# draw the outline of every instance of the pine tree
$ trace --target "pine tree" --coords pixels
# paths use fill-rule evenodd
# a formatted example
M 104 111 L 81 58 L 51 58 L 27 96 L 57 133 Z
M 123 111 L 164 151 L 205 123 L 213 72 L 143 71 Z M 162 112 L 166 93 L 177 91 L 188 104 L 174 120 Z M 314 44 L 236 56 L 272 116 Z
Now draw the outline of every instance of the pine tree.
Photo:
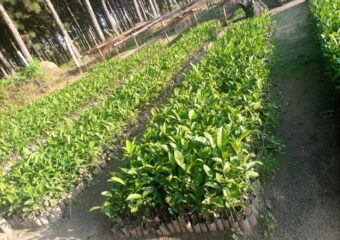
M 17 43 L 22 53 L 28 62 L 32 62 L 33 60 L 33 59 L 24 42 L 20 34 L 17 29 L 17 28 L 9 16 L 2 4 L 0 4 L 0 16 L 1 16 L 8 27 L 13 36 Z
M 105 37 L 97 20 L 94 12 L 91 5 L 90 0 L 84 0 L 85 2 L 86 7 L 90 16 L 90 18 L 95 28 L 95 29 L 99 36 L 101 40 L 101 41 L 105 41 Z
M 79 59 L 79 55 L 80 55 L 77 49 L 72 43 L 72 41 L 67 32 L 57 13 L 54 8 L 53 5 L 50 0 L 45 0 L 45 1 L 53 16 L 59 28 L 62 33 L 66 44 L 75 63 L 77 67 L 80 67 Z

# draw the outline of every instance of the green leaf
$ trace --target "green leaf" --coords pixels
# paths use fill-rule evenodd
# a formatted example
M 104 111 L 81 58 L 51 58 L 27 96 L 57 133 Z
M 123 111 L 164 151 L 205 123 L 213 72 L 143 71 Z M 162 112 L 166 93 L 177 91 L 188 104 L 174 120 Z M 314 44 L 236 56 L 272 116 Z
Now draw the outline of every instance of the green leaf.
M 216 146 L 213 138 L 212 135 L 206 132 L 204 132 L 205 137 L 208 139 L 212 148 L 215 148 Z
M 248 178 L 255 178 L 259 176 L 260 175 L 256 172 L 251 170 L 249 171 L 247 171 L 246 174 Z
M 239 154 L 241 150 L 240 143 L 236 141 L 234 142 L 231 143 L 231 144 L 234 150 L 237 154 Z
M 223 167 L 223 172 L 226 173 L 231 169 L 230 163 L 229 162 L 225 162 L 224 166 Z
M 211 159 L 214 161 L 220 163 L 224 162 L 223 161 L 222 159 L 218 157 L 215 157 Z
M 161 147 L 164 151 L 169 152 L 169 148 L 166 144 L 162 144 Z
M 245 131 L 244 134 L 243 132 L 239 138 L 239 141 L 243 140 L 245 138 L 250 135 L 250 132 L 249 131 Z
M 127 139 L 126 141 L 126 145 L 125 150 L 126 148 L 126 153 L 129 155 L 131 155 L 133 147 L 132 143 Z
M 206 174 L 211 178 L 213 177 L 213 174 L 211 169 L 209 169 L 211 168 L 206 165 L 203 165 L 203 168 Z
M 89 210 L 90 212 L 98 210 L 102 209 L 101 208 L 100 206 L 95 206 L 93 207 Z
M 142 195 L 138 194 L 133 193 L 135 194 L 131 194 L 125 199 L 128 201 L 141 199 L 142 197 Z
M 155 188 L 151 186 L 152 187 L 149 187 L 145 188 L 143 193 L 143 197 L 145 197 L 151 194 L 155 191 Z
M 194 137 L 193 140 L 194 140 L 205 145 L 208 145 L 209 144 L 208 140 L 204 137 L 198 136 L 196 137 Z
M 205 186 L 213 188 L 217 190 L 220 190 L 220 187 L 217 183 L 213 182 L 208 182 L 204 184 L 206 185 Z
M 194 110 L 190 109 L 192 110 L 190 110 L 188 116 L 189 114 L 189 118 L 191 121 L 196 118 L 196 114 Z
M 138 207 L 136 206 L 131 206 L 130 209 L 131 213 L 136 213 L 138 211 Z
M 123 179 L 122 179 L 118 177 L 114 176 L 110 178 L 109 181 L 110 182 L 117 182 L 123 185 L 127 185 L 126 184 Z
M 218 173 L 216 173 L 216 181 L 220 183 L 221 183 L 225 180 L 224 179 L 223 175 L 222 175 Z
M 174 155 L 176 163 L 184 170 L 186 170 L 186 164 L 185 164 L 183 155 L 180 151 L 176 150 L 175 149 Z
M 217 207 L 219 208 L 223 208 L 224 206 L 224 202 L 222 198 L 216 197 L 212 199 L 211 202 L 213 204 Z
M 34 204 L 34 200 L 32 199 L 30 199 L 24 202 L 25 207 L 26 206 L 28 206 Z
M 103 196 L 108 197 L 112 197 L 112 193 L 109 191 L 105 191 L 100 194 Z
M 219 149 L 222 149 L 224 145 L 223 140 L 223 127 L 219 127 L 221 128 L 218 128 L 217 133 L 217 145 Z
M 135 168 L 130 168 L 132 169 L 129 169 L 126 173 L 130 175 L 137 175 L 137 172 Z

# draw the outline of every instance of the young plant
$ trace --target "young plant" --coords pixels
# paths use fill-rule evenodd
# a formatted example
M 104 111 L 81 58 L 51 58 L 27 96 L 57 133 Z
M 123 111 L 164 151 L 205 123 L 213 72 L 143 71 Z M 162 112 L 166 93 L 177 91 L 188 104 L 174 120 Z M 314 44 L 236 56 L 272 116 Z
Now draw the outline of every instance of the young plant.
M 100 208 L 113 222 L 133 225 L 142 222 L 148 225 L 156 219 L 166 222 L 175 217 L 187 218 L 191 216 L 208 220 L 219 214 L 239 216 L 247 205 L 248 194 L 252 191 L 251 181 L 258 177 L 257 167 L 263 162 L 257 157 L 263 129 L 263 104 L 268 85 L 269 66 L 268 61 L 272 54 L 272 47 L 268 41 L 268 32 L 272 25 L 269 15 L 264 16 L 231 25 L 208 52 L 207 56 L 187 74 L 181 87 L 175 90 L 168 103 L 160 108 L 153 109 L 151 119 L 140 143 L 127 141 L 126 147 L 125 166 L 117 173 L 111 174 L 112 189 L 104 193 L 107 199 Z
M 9 173 L 0 179 L 0 212 L 2 216 L 11 216 L 15 215 L 23 217 L 35 216 L 45 212 L 56 206 L 59 200 L 69 195 L 73 189 L 86 174 L 100 163 L 99 157 L 105 145 L 117 134 L 122 127 L 132 122 L 143 109 L 159 96 L 169 83 L 179 72 L 195 51 L 199 50 L 204 43 L 215 38 L 219 24 L 215 22 L 210 22 L 198 26 L 185 33 L 176 43 L 167 48 L 149 64 L 145 66 L 136 74 L 132 75 L 120 86 L 112 90 L 108 97 L 97 106 L 84 113 L 78 120 L 61 126 L 51 133 L 45 141 L 40 143 L 35 151 L 31 152 L 26 149 L 22 151 L 22 161 L 13 167 Z M 112 211 L 111 216 L 118 216 L 128 209 L 132 210 L 131 214 L 135 214 L 136 206 L 143 208 L 146 213 L 158 199 L 163 199 L 151 188 L 146 188 L 144 195 L 140 195 L 132 193 L 127 195 L 119 195 L 119 191 L 114 194 L 121 202 L 126 201 L 127 205 Z M 152 180 L 143 173 L 142 184 L 149 186 Z M 124 181 L 120 181 L 118 175 L 111 178 L 111 181 L 124 186 Z M 150 172 L 149 165 L 143 165 L 143 169 Z M 133 170 L 126 173 L 134 176 Z M 112 196 L 108 191 L 104 196 Z
M 327 62 L 329 71 L 330 71 L 332 78 L 337 82 L 337 88 L 340 92 L 340 19 L 340 2 L 337 0 L 310 0 L 310 8 L 313 15 L 315 19 L 320 40 L 321 44 L 322 52 Z

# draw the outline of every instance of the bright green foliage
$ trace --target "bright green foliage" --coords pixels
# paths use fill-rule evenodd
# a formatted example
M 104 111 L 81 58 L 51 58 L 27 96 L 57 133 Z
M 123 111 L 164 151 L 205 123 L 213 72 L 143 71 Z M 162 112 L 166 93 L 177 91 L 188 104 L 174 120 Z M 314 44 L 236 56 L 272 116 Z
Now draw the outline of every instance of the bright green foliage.
M 85 77 L 61 89 L 35 101 L 33 103 L 11 113 L 7 116 L 0 116 L 0 163 L 8 158 L 8 154 L 15 150 L 22 150 L 31 140 L 36 138 L 55 127 L 64 125 L 67 120 L 72 113 L 82 108 L 85 104 L 94 100 L 100 100 L 105 99 L 106 95 L 101 96 L 101 93 L 111 89 L 118 81 L 128 77 L 131 74 L 137 74 L 142 67 L 151 63 L 152 59 L 159 54 L 161 54 L 165 46 L 156 43 L 154 46 L 148 47 L 135 55 L 127 59 L 123 59 L 116 57 L 106 62 L 101 64 L 95 68 Z M 30 74 L 34 69 L 33 65 L 24 71 L 26 75 Z
M 340 0 L 311 0 L 310 5 L 311 11 L 315 18 L 317 23 L 317 26 L 320 37 L 323 55 L 324 55 L 329 64 L 329 67 L 334 78 L 337 82 L 337 88 L 340 92 Z
M 187 213 L 219 213 L 234 209 L 239 210 L 246 205 L 245 201 L 251 189 L 250 180 L 258 176 L 256 166 L 261 163 L 261 159 L 257 159 L 258 146 L 261 141 L 264 99 L 268 86 L 268 61 L 273 51 L 268 39 L 268 33 L 271 26 L 271 17 L 266 15 L 261 17 L 231 25 L 217 41 L 200 64 L 194 66 L 184 80 L 183 86 L 175 91 L 168 104 L 159 109 L 153 109 L 151 122 L 140 143 L 127 141 L 125 165 L 120 172 L 111 174 L 112 189 L 103 193 L 107 198 L 101 207 L 102 211 L 114 221 L 127 224 L 153 219 L 157 216 L 161 219 L 170 216 L 182 216 Z
M 70 126 L 61 127 L 52 133 L 45 143 L 41 143 L 33 154 L 23 152 L 23 160 L 13 168 L 11 172 L 0 180 L 0 215 L 18 215 L 25 216 L 34 215 L 46 211 L 50 206 L 55 206 L 58 200 L 70 192 L 81 176 L 99 163 L 98 157 L 104 144 L 111 140 L 112 136 L 117 133 L 120 128 L 130 122 L 137 116 L 139 111 L 144 108 L 163 91 L 172 78 L 178 74 L 183 64 L 188 61 L 193 52 L 199 49 L 204 42 L 211 40 L 216 36 L 216 29 L 220 26 L 215 22 L 210 22 L 192 29 L 159 55 L 153 63 L 142 68 L 138 74 L 133 75 L 123 84 L 112 91 L 107 99 L 98 106 L 92 109 L 82 116 Z M 138 195 L 131 195 L 129 200 L 138 199 Z M 117 178 L 112 180 L 124 184 Z

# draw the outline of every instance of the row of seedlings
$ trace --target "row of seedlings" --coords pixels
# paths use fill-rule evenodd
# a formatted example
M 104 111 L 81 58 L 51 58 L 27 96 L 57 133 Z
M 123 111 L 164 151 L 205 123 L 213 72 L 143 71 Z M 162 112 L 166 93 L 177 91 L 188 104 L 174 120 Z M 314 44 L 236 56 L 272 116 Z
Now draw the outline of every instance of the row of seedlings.
M 19 163 L 4 177 L 0 179 L 0 213 L 9 225 L 17 227 L 30 227 L 56 221 L 62 216 L 65 205 L 70 199 L 74 197 L 90 183 L 94 174 L 107 164 L 101 157 L 103 146 L 112 139 L 113 135 L 118 134 L 119 130 L 138 117 L 138 113 L 147 107 L 151 102 L 155 100 L 171 81 L 180 71 L 182 67 L 190 58 L 196 52 L 206 43 L 216 38 L 216 32 L 220 25 L 215 21 L 200 25 L 190 30 L 161 54 L 153 64 L 145 67 L 137 74 L 131 77 L 120 86 L 114 89 L 106 100 L 82 116 L 70 126 L 66 126 L 53 132 L 47 141 L 38 146 L 36 151 L 22 156 L 24 160 Z
M 33 102 L 33 103 L 11 113 L 0 117 L 0 163 L 7 163 L 8 157 L 13 158 L 13 153 L 22 151 L 31 141 L 42 135 L 45 135 L 56 127 L 64 124 L 74 112 L 81 111 L 85 105 L 94 101 L 102 101 L 106 96 L 106 92 L 117 85 L 130 75 L 137 74 L 142 67 L 151 64 L 152 60 L 159 54 L 161 54 L 166 45 L 156 44 L 142 50 L 135 55 L 127 59 L 123 59 L 116 57 L 100 65 L 92 70 L 88 75 L 77 81 L 71 84 L 67 85 L 63 88 Z
M 269 14 L 231 25 L 215 43 L 201 63 L 194 66 L 183 81 L 183 85 L 175 91 L 167 104 L 152 111 L 152 118 L 147 129 L 139 143 L 135 140 L 126 142 L 125 154 L 120 171 L 111 174 L 112 188 L 102 193 L 107 198 L 103 204 L 92 209 L 99 209 L 111 219 L 115 235 L 123 237 L 149 235 L 148 234 L 168 235 L 172 233 L 191 232 L 221 231 L 239 227 L 249 231 L 256 223 L 258 200 L 255 190 L 259 188 L 256 167 L 262 163 L 257 154 L 263 130 L 263 116 L 265 96 L 268 88 L 268 60 L 272 54 L 272 46 L 269 41 L 269 33 L 272 23 Z
M 313 15 L 316 21 L 319 38 L 321 42 L 322 52 L 327 62 L 327 66 L 331 76 L 336 80 L 337 88 L 340 92 L 340 1 L 336 0 L 310 0 L 310 8 Z

